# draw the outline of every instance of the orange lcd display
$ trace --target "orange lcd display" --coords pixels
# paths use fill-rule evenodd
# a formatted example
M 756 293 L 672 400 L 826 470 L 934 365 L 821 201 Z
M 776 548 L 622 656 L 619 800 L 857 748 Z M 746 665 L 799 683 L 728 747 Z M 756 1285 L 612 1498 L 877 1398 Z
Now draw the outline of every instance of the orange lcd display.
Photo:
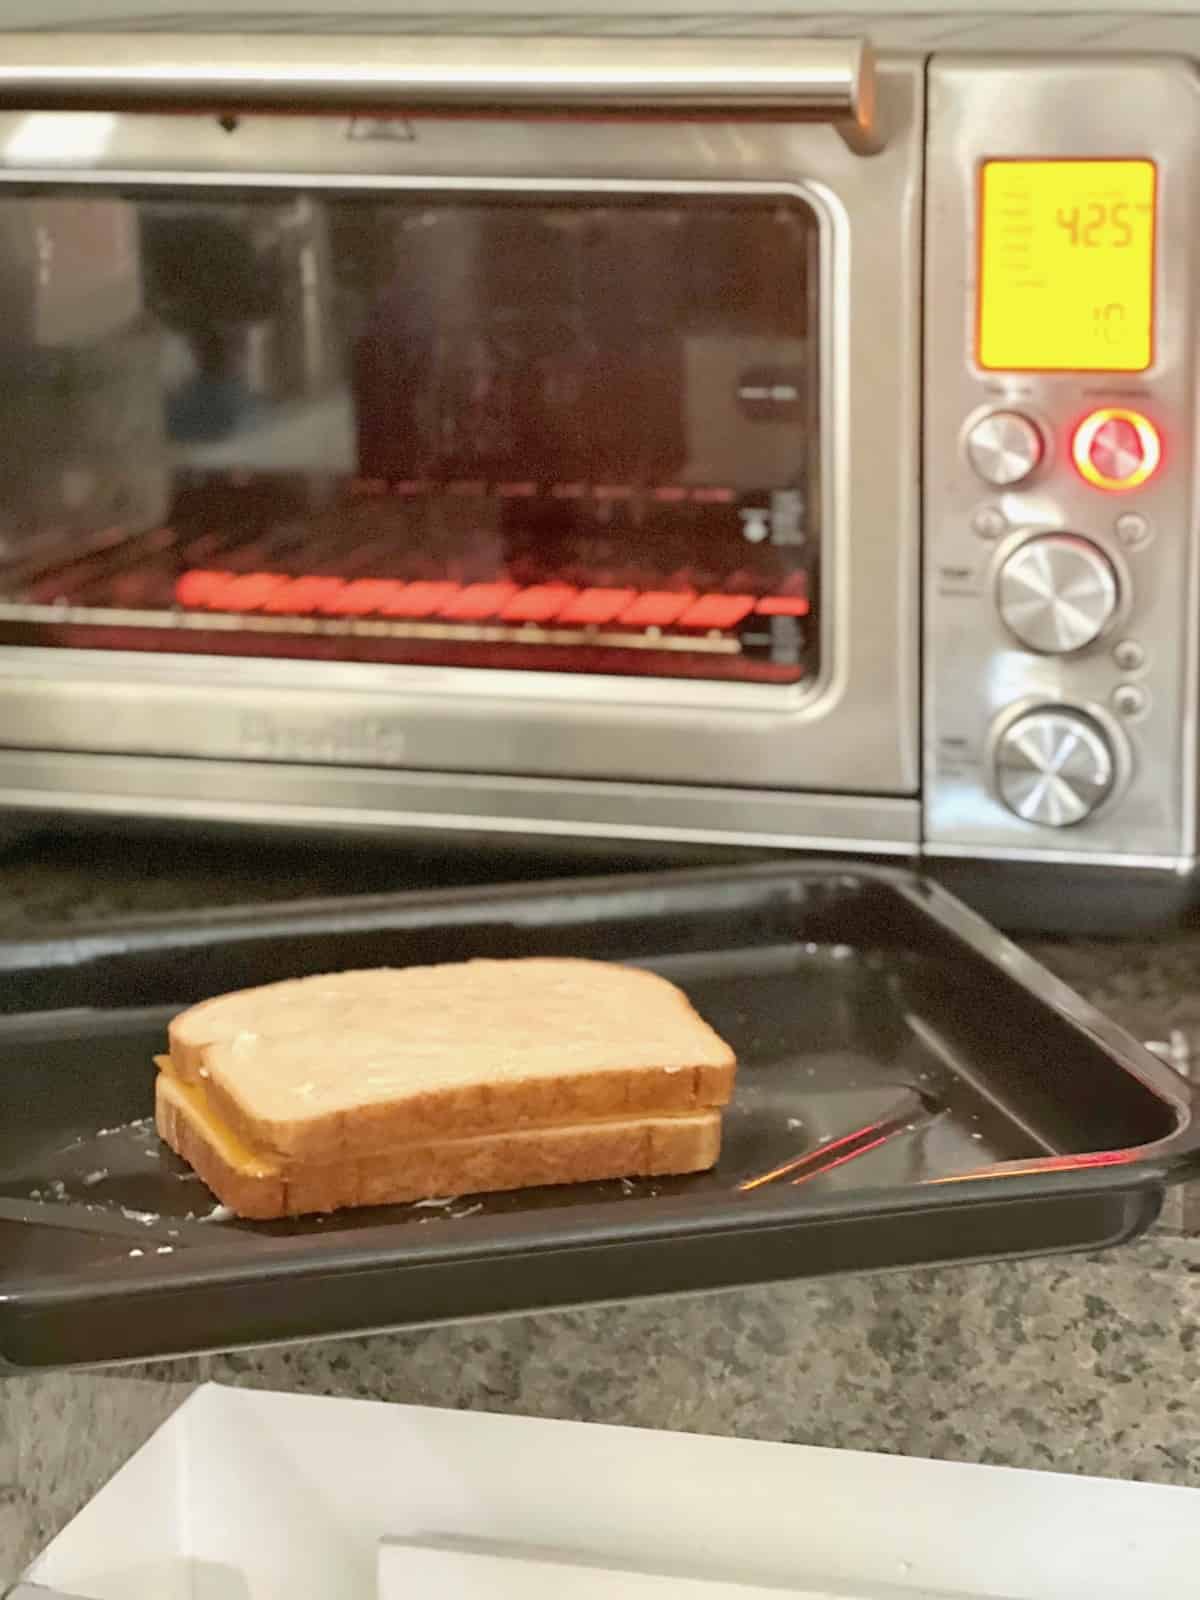
M 993 161 L 981 168 L 977 362 L 988 370 L 1141 372 L 1151 366 L 1153 351 L 1156 168 L 1149 159 Z

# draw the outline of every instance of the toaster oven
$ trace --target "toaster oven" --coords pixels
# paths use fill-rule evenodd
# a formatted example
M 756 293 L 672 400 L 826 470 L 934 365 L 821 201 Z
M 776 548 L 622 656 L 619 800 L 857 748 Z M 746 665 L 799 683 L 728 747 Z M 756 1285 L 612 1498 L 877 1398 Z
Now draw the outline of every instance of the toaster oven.
M 1194 435 L 1200 100 L 1192 62 L 1172 55 L 944 53 L 795 37 L 442 37 L 414 32 L 384 37 L 9 34 L 0 48 L 0 800 L 10 811 L 796 849 L 1135 870 L 1182 881 L 1196 859 L 1197 586 Z

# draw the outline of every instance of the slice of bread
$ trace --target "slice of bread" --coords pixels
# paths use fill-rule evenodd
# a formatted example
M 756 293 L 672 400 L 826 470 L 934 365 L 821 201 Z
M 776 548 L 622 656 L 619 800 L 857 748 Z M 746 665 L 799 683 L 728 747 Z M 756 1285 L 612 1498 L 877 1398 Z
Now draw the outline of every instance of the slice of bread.
M 325 1169 L 413 1145 L 597 1123 L 625 1123 L 714 1111 L 730 1100 L 735 1056 L 674 985 L 646 971 L 575 959 L 536 958 L 351 972 L 292 980 L 218 997 L 185 1010 L 169 1027 L 170 1069 L 178 1081 L 199 1091 L 210 1120 L 269 1165 Z M 595 1166 L 641 1171 L 595 1155 L 578 1176 L 596 1176 Z M 566 1181 L 537 1175 L 554 1165 L 546 1154 L 541 1167 L 521 1182 Z M 570 1170 L 560 1137 L 554 1170 Z
M 278 1166 L 240 1145 L 209 1113 L 202 1098 L 167 1072 L 159 1072 L 156 1095 L 156 1121 L 161 1138 L 194 1169 L 222 1203 L 244 1219 L 266 1220 L 361 1206 L 393 1204 L 431 1197 L 496 1191 L 622 1177 L 680 1174 L 709 1169 L 716 1163 L 720 1150 L 721 1116 L 718 1111 L 523 1130 L 408 1143 L 385 1153 L 321 1164 Z

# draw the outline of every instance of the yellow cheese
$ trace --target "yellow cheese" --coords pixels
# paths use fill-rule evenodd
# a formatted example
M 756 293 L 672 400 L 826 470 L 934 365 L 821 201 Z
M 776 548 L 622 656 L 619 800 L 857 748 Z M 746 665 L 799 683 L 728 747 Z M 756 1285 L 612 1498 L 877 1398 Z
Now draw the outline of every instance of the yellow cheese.
M 225 1162 L 249 1177 L 266 1177 L 278 1175 L 279 1167 L 252 1149 L 221 1121 L 211 1108 L 205 1091 L 197 1085 L 183 1083 L 174 1072 L 169 1056 L 155 1057 L 155 1064 L 167 1080 L 171 1096 L 187 1108 L 194 1121 Z

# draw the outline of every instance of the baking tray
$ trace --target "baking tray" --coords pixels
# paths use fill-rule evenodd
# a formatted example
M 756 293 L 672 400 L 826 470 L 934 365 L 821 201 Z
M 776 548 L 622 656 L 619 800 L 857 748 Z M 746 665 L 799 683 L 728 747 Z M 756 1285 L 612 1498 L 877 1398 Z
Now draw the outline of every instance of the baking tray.
M 903 870 L 788 863 L 493 889 L 369 897 L 146 920 L 0 944 L 0 1358 L 22 1368 L 122 1360 L 847 1271 L 1076 1250 L 1128 1241 L 1155 1219 L 1166 1185 L 1198 1170 L 1200 1142 L 1187 1085 L 1170 1069 L 938 887 Z M 328 969 L 537 954 L 567 954 L 642 964 L 673 979 L 736 1050 L 741 1064 L 720 1164 L 712 1174 L 669 1180 L 601 1183 L 256 1225 L 221 1217 L 210 1194 L 152 1133 L 152 1061 L 175 1009 L 224 990 Z M 787 1178 L 747 1191 L 744 1182 L 814 1151 L 836 1151 L 907 1104 L 916 1110 L 895 1136 L 796 1185 Z

